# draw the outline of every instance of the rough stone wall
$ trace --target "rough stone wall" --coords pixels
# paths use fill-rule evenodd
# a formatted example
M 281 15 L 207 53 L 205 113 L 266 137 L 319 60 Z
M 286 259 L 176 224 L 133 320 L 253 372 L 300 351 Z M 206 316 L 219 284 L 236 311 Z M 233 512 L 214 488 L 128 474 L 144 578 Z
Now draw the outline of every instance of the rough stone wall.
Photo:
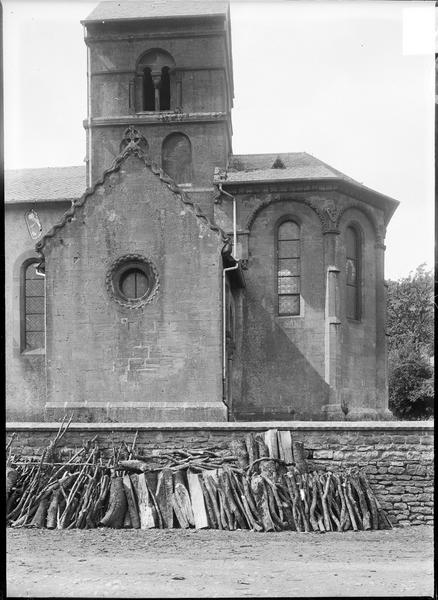
M 201 26 L 197 23 L 180 27 L 177 22 L 162 24 L 148 24 L 143 21 L 139 24 L 119 26 L 109 23 L 102 25 L 88 25 L 92 80 L 91 93 L 93 117 L 106 117 L 130 114 L 134 109 L 133 103 L 129 104 L 129 83 L 134 77 L 138 59 L 150 49 L 159 49 L 169 53 L 174 58 L 176 70 L 181 69 L 183 112 L 209 111 L 213 112 L 226 110 L 227 102 L 224 71 L 226 64 L 225 35 L 223 21 L 212 25 L 211 20 Z M 174 95 L 171 99 L 171 109 L 178 107 Z
M 124 160 L 118 171 L 107 176 L 105 180 L 76 212 L 75 217 L 46 242 L 47 330 L 47 391 L 48 409 L 62 410 L 65 402 L 80 413 L 79 420 L 190 420 L 206 420 L 201 408 L 216 402 L 216 410 L 209 418 L 223 420 L 221 368 L 221 249 L 224 243 L 220 235 L 186 205 L 139 159 L 132 155 Z M 131 253 L 145 256 L 156 266 L 159 282 L 158 291 L 147 304 L 139 308 L 126 307 L 114 301 L 108 290 L 107 273 L 116 260 Z M 58 413 L 46 412 L 46 419 L 58 418 Z M 160 409 L 171 412 L 174 416 L 164 417 Z M 198 415 L 193 410 L 197 405 L 202 412 Z M 113 410 L 107 415 L 108 404 Z
M 226 28 L 223 19 L 210 18 L 195 23 L 190 20 L 168 20 L 164 22 L 151 24 L 144 21 L 137 23 L 89 25 L 87 43 L 90 49 L 90 94 L 92 125 L 91 136 L 92 158 L 91 163 L 92 181 L 96 181 L 111 164 L 118 152 L 124 129 L 131 123 L 139 129 L 148 141 L 151 159 L 161 166 L 161 149 L 163 140 L 169 133 L 180 132 L 188 136 L 192 144 L 193 170 L 193 188 L 212 188 L 213 171 L 216 166 L 225 168 L 231 148 L 231 128 L 229 112 L 232 104 L 232 88 L 230 58 L 227 54 Z M 138 105 L 142 87 L 141 78 L 136 75 L 137 62 L 143 54 L 152 49 L 159 49 L 170 54 L 175 62 L 170 74 L 171 88 L 170 111 L 179 110 L 176 114 L 145 113 Z M 205 196 L 196 199 L 206 213 L 210 213 L 212 202 L 207 203 Z
M 5 324 L 6 390 L 6 416 L 8 420 L 29 421 L 41 419 L 45 401 L 45 351 L 22 352 L 20 345 L 21 318 L 20 301 L 21 269 L 24 261 L 33 257 L 38 258 L 34 248 L 36 243 L 29 236 L 24 218 L 25 213 L 31 208 L 35 208 L 35 203 L 5 204 Z M 36 207 L 43 229 L 43 235 L 56 223 L 71 205 L 70 201 L 38 203 Z
M 223 121 L 209 123 L 176 122 L 169 124 L 164 121 L 155 123 L 152 127 L 144 123 L 136 123 L 135 127 L 147 140 L 149 147 L 149 156 L 151 161 L 161 167 L 162 143 L 169 134 L 178 132 L 187 136 L 190 140 L 192 153 L 192 168 L 193 178 L 191 186 L 182 186 L 193 195 L 193 201 L 199 204 L 204 213 L 212 218 L 213 194 L 212 180 L 215 166 L 225 166 L 229 149 L 229 144 L 225 125 Z M 93 170 L 93 180 L 100 179 L 105 169 L 109 168 L 120 151 L 120 146 L 127 123 L 116 125 L 95 128 L 92 133 L 94 150 L 92 166 Z
M 239 255 L 247 264 L 243 320 L 238 325 L 243 331 L 242 362 L 242 393 L 234 402 L 234 418 L 245 420 L 282 419 L 376 419 L 389 417 L 386 372 L 386 345 L 379 332 L 384 331 L 385 299 L 383 295 L 383 250 L 378 245 L 378 230 L 383 231 L 383 212 L 336 191 L 306 192 L 294 191 L 295 183 L 283 184 L 281 193 L 274 193 L 275 184 L 254 186 L 252 194 L 245 186 L 228 187 L 236 197 L 239 247 Z M 276 228 L 281 218 L 294 218 L 301 226 L 301 314 L 297 316 L 279 316 L 277 312 L 276 253 Z M 361 247 L 360 291 L 362 311 L 358 321 L 346 317 L 346 248 L 345 229 L 353 224 L 360 233 Z M 335 306 L 336 330 L 327 331 L 326 315 L 327 271 L 329 267 L 337 267 L 336 286 L 331 301 Z M 228 232 L 232 227 L 232 203 L 223 199 L 214 206 L 215 221 Z M 337 226 L 329 228 L 320 216 L 326 210 L 342 215 Z M 283 190 L 288 184 L 290 193 Z
M 338 260 L 341 293 L 340 298 L 340 319 L 342 323 L 342 348 L 340 358 L 340 367 L 342 384 L 341 393 L 341 402 L 347 412 L 357 409 L 376 409 L 376 372 L 377 368 L 376 339 L 376 237 L 369 219 L 357 209 L 348 209 L 343 215 L 340 225 Z M 345 269 L 346 259 L 345 229 L 353 223 L 361 233 L 361 262 L 359 278 L 360 282 L 361 309 L 360 320 L 356 321 L 346 317 L 346 273 Z
M 262 420 L 266 418 L 292 419 L 317 418 L 327 400 L 328 387 L 324 379 L 324 290 L 323 239 L 320 222 L 316 214 L 307 206 L 291 201 L 285 201 L 272 204 L 259 213 L 250 231 L 249 242 L 248 268 L 245 274 L 246 289 L 244 314 L 242 359 L 243 369 L 242 397 L 234 400 L 233 411 L 237 419 Z M 301 315 L 290 317 L 277 315 L 277 291 L 276 230 L 279 219 L 288 215 L 300 224 L 301 252 Z
M 117 445 L 122 441 L 130 444 L 138 430 L 137 448 L 147 454 L 157 450 L 180 448 L 202 448 L 214 446 L 226 449 L 231 439 L 242 438 L 250 431 L 260 433 L 270 428 L 290 430 L 294 441 L 302 441 L 305 446 L 310 467 L 335 471 L 341 468 L 357 466 L 365 470 L 376 496 L 394 524 L 404 526 L 424 524 L 433 524 L 434 475 L 433 424 L 428 422 L 408 423 L 402 422 L 380 423 L 287 423 L 283 422 L 261 423 L 238 423 L 212 424 L 188 423 L 184 426 L 167 424 L 147 425 L 138 423 L 114 425 L 74 424 L 63 439 L 63 447 L 74 450 L 96 435 L 99 446 L 110 454 L 113 444 Z M 13 448 L 16 454 L 32 455 L 40 454 L 54 436 L 58 428 L 57 424 L 31 424 L 21 425 L 11 422 L 7 427 L 7 440 L 14 430 L 17 435 Z

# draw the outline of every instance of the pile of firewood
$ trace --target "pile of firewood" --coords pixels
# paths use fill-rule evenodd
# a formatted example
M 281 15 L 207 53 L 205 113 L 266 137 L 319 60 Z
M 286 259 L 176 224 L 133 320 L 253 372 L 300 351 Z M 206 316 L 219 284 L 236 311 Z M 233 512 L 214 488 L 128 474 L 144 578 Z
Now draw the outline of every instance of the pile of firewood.
M 69 425 L 63 422 L 57 435 L 40 457 L 24 458 L 12 454 L 11 441 L 7 450 L 7 523 L 13 527 L 33 527 L 53 529 L 90 528 L 101 526 L 116 528 L 209 528 L 229 530 L 246 529 L 257 531 L 293 530 L 303 532 L 360 530 L 390 528 L 391 524 L 375 497 L 364 473 L 356 469 L 344 470 L 336 473 L 309 471 L 302 442 L 292 442 L 290 431 L 270 430 L 261 435 L 248 434 L 244 440 L 233 440 L 227 452 L 217 448 L 166 451 L 146 455 L 135 452 L 136 437 L 130 448 L 123 442 L 108 460 L 104 460 L 95 439 L 89 441 L 68 459 L 57 447 Z

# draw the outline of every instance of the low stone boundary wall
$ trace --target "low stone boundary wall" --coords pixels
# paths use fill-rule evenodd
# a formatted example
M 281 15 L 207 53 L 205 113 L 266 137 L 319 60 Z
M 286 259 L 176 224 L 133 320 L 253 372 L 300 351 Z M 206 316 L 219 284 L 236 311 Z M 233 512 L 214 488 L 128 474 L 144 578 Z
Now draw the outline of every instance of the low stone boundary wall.
M 123 440 L 129 445 L 138 430 L 137 447 L 147 452 L 175 448 L 203 448 L 209 446 L 226 447 L 232 438 L 242 438 L 249 432 L 262 432 L 268 429 L 290 430 L 294 441 L 302 441 L 305 446 L 310 466 L 335 471 L 339 468 L 358 466 L 366 471 L 376 496 L 394 524 L 402 525 L 433 524 L 433 422 L 296 422 L 283 422 L 188 423 L 72 423 L 62 441 L 62 446 L 73 450 L 79 448 L 88 440 L 96 436 L 99 447 L 109 451 Z M 7 441 L 13 432 L 17 434 L 13 448 L 15 454 L 31 455 L 40 454 L 54 436 L 59 427 L 59 423 L 28 423 L 19 422 L 6 425 Z

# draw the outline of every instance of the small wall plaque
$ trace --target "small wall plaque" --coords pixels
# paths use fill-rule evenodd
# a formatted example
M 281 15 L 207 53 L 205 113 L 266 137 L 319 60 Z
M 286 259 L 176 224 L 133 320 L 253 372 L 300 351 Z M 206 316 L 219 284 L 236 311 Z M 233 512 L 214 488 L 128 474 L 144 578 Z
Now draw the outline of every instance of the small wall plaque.
M 32 240 L 37 240 L 41 236 L 42 230 L 42 226 L 39 217 L 37 213 L 34 209 L 31 209 L 25 213 L 25 219 L 29 234 Z

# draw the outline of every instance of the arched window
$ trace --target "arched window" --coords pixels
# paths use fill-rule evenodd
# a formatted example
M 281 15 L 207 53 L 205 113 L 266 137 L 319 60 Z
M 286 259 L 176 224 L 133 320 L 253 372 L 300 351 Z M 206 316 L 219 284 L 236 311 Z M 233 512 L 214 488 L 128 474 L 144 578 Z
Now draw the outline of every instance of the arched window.
M 281 222 L 277 231 L 277 283 L 278 305 L 278 314 L 281 316 L 300 314 L 300 229 L 298 224 L 291 220 Z
M 162 169 L 177 183 L 190 183 L 192 180 L 192 153 L 190 140 L 186 135 L 179 133 L 172 133 L 163 140 L 162 151 Z
M 143 111 L 155 111 L 155 93 L 154 84 L 152 79 L 151 68 L 147 66 L 143 71 Z
M 159 111 L 170 110 L 171 102 L 171 90 L 170 73 L 175 64 L 173 57 L 166 51 L 159 49 L 151 49 L 141 56 L 136 68 L 136 111 Z
M 21 289 L 22 304 L 21 317 L 21 349 L 23 352 L 45 348 L 45 297 L 44 276 L 38 274 L 35 269 L 40 261 L 32 259 L 31 261 L 26 261 L 22 266 Z
M 159 94 L 160 110 L 170 110 L 170 80 L 169 67 L 163 67 L 161 72 L 161 76 L 159 88 Z
M 346 314 L 349 319 L 359 320 L 361 315 L 360 296 L 360 275 L 361 267 L 360 244 L 360 235 L 354 227 L 350 226 L 346 230 L 346 292 Z

